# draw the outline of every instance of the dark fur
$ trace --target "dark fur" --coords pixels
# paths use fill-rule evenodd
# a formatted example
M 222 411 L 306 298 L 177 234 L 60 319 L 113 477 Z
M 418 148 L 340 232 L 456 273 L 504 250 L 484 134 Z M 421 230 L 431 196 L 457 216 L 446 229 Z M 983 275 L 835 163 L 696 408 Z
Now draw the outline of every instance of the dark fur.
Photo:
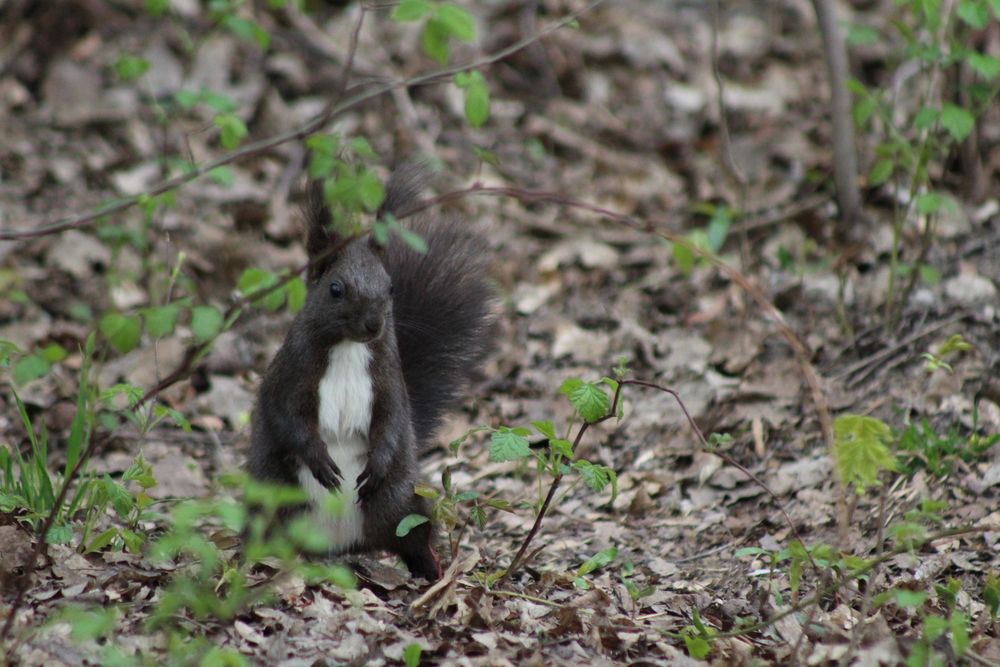
M 253 478 L 295 486 L 299 467 L 305 464 L 322 484 L 333 491 L 343 481 L 318 432 L 318 389 L 331 347 L 345 339 L 368 343 L 372 353 L 373 400 L 368 459 L 358 497 L 365 511 L 364 540 L 350 551 L 386 549 L 399 555 L 413 574 L 434 580 L 440 577 L 440 567 L 431 544 L 433 530 L 428 522 L 415 528 L 404 538 L 395 537 L 396 524 L 409 513 L 431 515 L 427 501 L 413 493 L 419 470 L 417 456 L 493 345 L 496 322 L 491 312 L 494 295 L 486 276 L 486 255 L 482 241 L 454 224 L 423 220 L 408 226 L 426 239 L 430 250 L 422 255 L 395 239 L 382 249 L 365 240 L 354 240 L 310 269 L 308 298 L 262 380 L 255 412 L 247 468 Z M 329 216 L 318 187 L 311 188 L 307 220 L 307 250 L 311 261 L 324 255 L 340 241 L 325 229 Z M 420 193 L 418 175 L 406 168 L 391 178 L 381 214 L 398 213 Z M 345 285 L 343 298 L 331 299 L 328 286 L 336 279 Z

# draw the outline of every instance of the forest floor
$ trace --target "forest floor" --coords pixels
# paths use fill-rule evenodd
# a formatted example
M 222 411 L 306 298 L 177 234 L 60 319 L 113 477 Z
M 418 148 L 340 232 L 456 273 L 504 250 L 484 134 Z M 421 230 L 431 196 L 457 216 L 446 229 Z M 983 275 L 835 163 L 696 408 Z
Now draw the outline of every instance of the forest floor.
M 679 234 L 731 221 L 720 256 L 774 305 L 807 353 L 797 356 L 774 319 L 732 278 L 703 262 L 683 272 L 667 242 L 582 208 L 498 197 L 464 196 L 449 207 L 488 239 L 502 302 L 500 348 L 423 463 L 426 480 L 438 488 L 446 467 L 456 488 L 507 501 L 516 508 L 440 536 L 446 579 L 431 589 L 379 554 L 351 559 L 360 579 L 357 592 L 278 577 L 273 597 L 226 621 L 189 619 L 190 633 L 243 654 L 253 665 L 398 664 L 413 642 L 421 646 L 421 664 L 514 665 L 684 664 L 693 660 L 678 633 L 699 623 L 723 633 L 779 615 L 819 591 L 821 600 L 754 631 L 715 639 L 707 659 L 714 664 L 897 665 L 914 651 L 927 618 L 961 612 L 977 664 L 1000 664 L 1000 627 L 984 603 L 984 587 L 1000 570 L 1000 444 L 971 452 L 1000 429 L 1000 298 L 1000 123 L 988 114 L 979 148 L 991 198 L 969 200 L 951 163 L 935 166 L 957 206 L 943 213 L 924 261 L 927 270 L 889 326 L 886 314 L 894 193 L 886 186 L 864 188 L 866 222 L 845 234 L 833 198 L 825 64 L 811 3 L 802 0 L 714 3 L 630 0 L 604 3 L 567 27 L 482 70 L 492 94 L 491 120 L 477 131 L 464 124 L 460 92 L 450 83 L 398 88 L 337 117 L 332 128 L 346 136 L 365 136 L 385 166 L 420 155 L 439 167 L 429 196 L 479 184 L 551 192 Z M 359 6 L 315 2 L 315 14 L 260 10 L 256 17 L 272 36 L 268 51 L 212 25 L 198 2 L 174 0 L 170 19 L 148 16 L 139 3 L 78 0 L 55 3 L 13 1 L 0 5 L 0 230 L 18 229 L 89 211 L 107 200 L 147 191 L 172 173 L 170 158 L 204 160 L 222 154 L 208 108 L 173 116 L 161 103 L 180 89 L 216 91 L 232 99 L 253 140 L 295 129 L 321 110 L 339 87 Z M 28 351 L 57 343 L 70 353 L 46 375 L 16 388 L 37 430 L 45 424 L 52 470 L 61 470 L 74 413 L 82 344 L 101 313 L 161 303 L 163 280 L 185 254 L 174 288 L 197 303 L 226 307 L 245 268 L 291 269 L 306 259 L 299 232 L 304 147 L 290 142 L 228 165 L 228 183 L 201 178 L 175 191 L 175 203 L 147 218 L 136 208 L 56 234 L 0 244 L 0 337 Z M 257 309 L 244 313 L 189 374 L 157 397 L 192 423 L 191 433 L 165 423 L 149 432 L 95 427 L 101 444 L 89 469 L 118 480 L 139 453 L 152 465 L 154 512 L 138 524 L 150 541 L 163 531 L 174 500 L 230 493 L 218 480 L 245 460 L 254 392 L 293 315 Z M 52 545 L 33 574 L 11 635 L 5 660 L 20 665 L 94 664 L 107 642 L 156 662 L 173 656 L 166 637 L 144 626 L 184 559 L 171 563 L 111 546 L 85 554 L 72 542 Z M 531 508 L 550 481 L 529 465 L 489 461 L 489 433 L 474 433 L 454 455 L 444 445 L 472 428 L 572 422 L 573 411 L 558 389 L 567 378 L 597 381 L 626 356 L 629 376 L 673 389 L 703 434 L 730 434 L 717 455 L 706 452 L 671 395 L 630 385 L 623 390 L 624 416 L 588 430 L 576 454 L 617 472 L 616 496 L 568 477 L 518 573 L 493 587 L 483 583 L 508 565 L 535 518 Z M 853 413 L 879 418 L 892 428 L 902 468 L 841 507 L 844 497 L 803 366 L 812 365 L 832 416 Z M 926 500 L 942 501 L 935 530 L 970 529 L 889 557 L 863 581 L 828 587 L 839 571 L 792 563 L 796 539 L 869 559 L 887 552 L 886 531 Z M 436 66 L 420 52 L 416 26 L 393 23 L 383 9 L 367 12 L 353 65 L 352 87 L 413 76 Z M 457 49 L 456 62 L 495 51 L 586 5 L 579 0 L 464 3 L 478 20 L 478 40 Z M 102 390 L 122 381 L 147 390 L 183 363 L 192 333 L 184 321 L 175 332 L 120 355 L 100 342 L 96 378 Z M 0 624 L 6 620 L 35 538 L 14 510 L 0 514 Z M 111 640 L 75 641 L 57 612 L 69 604 L 119 608 Z M 0 448 L 30 448 L 6 370 L 0 395 Z M 852 69 L 870 85 L 891 77 L 890 45 L 853 49 Z M 836 3 L 850 21 L 885 28 L 894 2 Z M 111 71 L 123 52 L 145 58 L 151 69 L 134 82 L 121 83 Z M 956 333 L 972 346 L 935 370 L 925 357 Z M 873 599 L 864 591 L 922 590 L 939 583 L 920 604 Z M 914 261 L 925 221 L 915 214 L 903 227 L 904 260 Z M 943 661 L 958 661 L 944 633 L 933 645 Z M 870 165 L 874 140 L 861 133 L 862 163 Z M 497 165 L 479 162 L 475 145 L 494 152 Z M 719 80 L 723 83 L 726 137 L 719 119 Z M 598 553 L 604 559 L 592 572 L 580 567 Z

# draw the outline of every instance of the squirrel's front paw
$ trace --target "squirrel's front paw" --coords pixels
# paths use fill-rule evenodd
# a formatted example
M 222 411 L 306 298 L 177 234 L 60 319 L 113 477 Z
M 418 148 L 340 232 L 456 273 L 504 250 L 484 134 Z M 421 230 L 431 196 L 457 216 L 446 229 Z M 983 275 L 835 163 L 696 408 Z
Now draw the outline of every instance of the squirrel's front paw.
M 339 489 L 342 481 L 342 474 L 339 468 L 325 449 L 314 448 L 306 455 L 302 457 L 304 464 L 321 485 L 331 491 L 335 491 Z
M 360 503 L 374 496 L 384 483 L 385 479 L 383 475 L 376 473 L 369 462 L 358 477 L 357 482 L 357 502 Z

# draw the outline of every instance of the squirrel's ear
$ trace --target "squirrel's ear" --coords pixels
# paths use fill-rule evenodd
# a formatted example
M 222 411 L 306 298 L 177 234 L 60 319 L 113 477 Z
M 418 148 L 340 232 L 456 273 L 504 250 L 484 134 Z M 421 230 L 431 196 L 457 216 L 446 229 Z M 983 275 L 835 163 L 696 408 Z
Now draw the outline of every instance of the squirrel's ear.
M 329 229 L 331 218 L 330 212 L 324 200 L 322 182 L 318 181 L 312 181 L 309 186 L 305 213 L 306 235 L 306 249 L 310 264 L 308 275 L 310 282 L 315 281 L 323 272 L 332 257 L 328 257 L 318 261 L 337 241 L 337 237 Z

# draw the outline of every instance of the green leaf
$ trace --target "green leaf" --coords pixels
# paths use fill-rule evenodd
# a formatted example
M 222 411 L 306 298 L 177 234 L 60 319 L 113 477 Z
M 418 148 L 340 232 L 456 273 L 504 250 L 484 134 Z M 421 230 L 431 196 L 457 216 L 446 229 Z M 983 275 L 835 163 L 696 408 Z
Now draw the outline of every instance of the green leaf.
M 60 344 L 51 344 L 39 351 L 40 355 L 47 361 L 53 364 L 57 363 L 66 358 L 67 352 Z
M 197 306 L 192 309 L 191 329 L 197 342 L 205 342 L 215 337 L 221 330 L 223 323 L 223 315 L 219 310 L 212 306 Z
M 449 42 L 448 44 L 449 33 L 448 29 L 440 20 L 433 18 L 426 23 L 421 33 L 421 44 L 424 51 L 428 56 L 442 65 L 447 64 L 449 56 Z
M 390 19 L 397 22 L 408 22 L 417 21 L 427 14 L 430 9 L 430 3 L 426 0 L 401 0 L 391 14 Z
M 58 616 L 59 620 L 68 624 L 70 628 L 70 637 L 77 642 L 82 642 L 96 639 L 107 636 L 114 631 L 117 621 L 117 612 L 115 608 L 99 609 L 85 609 L 80 607 L 72 606 L 64 609 Z
M 209 170 L 206 174 L 207 178 L 221 186 L 226 187 L 230 187 L 234 182 L 234 176 L 232 170 L 227 166 L 220 166 Z
M 170 0 L 144 0 L 144 7 L 149 14 L 153 16 L 159 16 L 166 12 L 169 8 Z
M 951 635 L 950 639 L 952 648 L 957 656 L 962 656 L 970 648 L 969 627 L 969 619 L 962 612 L 954 611 L 949 619 Z
M 847 34 L 846 38 L 849 45 L 854 46 L 873 44 L 878 42 L 880 37 L 879 32 L 875 29 L 868 26 L 850 24 L 847 29 Z
M 729 229 L 732 221 L 732 217 L 728 208 L 724 206 L 717 206 L 714 210 L 706 230 L 707 241 L 709 250 L 713 253 L 717 253 L 722 247 L 728 234 Z
M 569 440 L 557 438 L 550 438 L 549 443 L 550 451 L 565 458 L 570 459 L 573 457 L 573 451 L 572 444 Z
M 936 213 L 941 207 L 944 200 L 941 194 L 936 192 L 928 192 L 918 196 L 916 200 L 917 209 L 922 214 L 926 215 Z
M 883 158 L 875 162 L 869 174 L 868 181 L 869 186 L 873 187 L 885 183 L 891 177 L 896 163 L 891 159 Z
M 706 658 L 711 649 L 709 642 L 700 637 L 695 637 L 684 635 L 685 647 L 690 657 L 699 660 Z
M 256 43 L 261 50 L 267 50 L 270 43 L 270 35 L 265 29 L 255 22 L 229 13 L 223 20 L 222 24 L 230 31 L 242 38 Z
M 552 421 L 547 420 L 543 421 L 533 421 L 531 423 L 538 433 L 545 436 L 550 439 L 552 439 L 556 437 L 554 425 Z
M 44 376 L 48 373 L 51 368 L 51 364 L 41 356 L 33 354 L 22 357 L 13 367 L 13 377 L 15 384 L 21 385 Z
M 953 104 L 945 104 L 941 112 L 940 123 L 951 135 L 957 141 L 963 141 L 970 133 L 974 125 L 974 118 L 972 114 L 966 110 Z
M 991 80 L 1000 75 L 1000 58 L 976 52 L 972 52 L 965 58 L 972 69 L 985 78 Z
M 175 303 L 157 307 L 146 308 L 142 312 L 146 330 L 149 336 L 157 338 L 171 334 L 174 330 L 180 307 L 180 305 Z
M 410 533 L 412 529 L 429 521 L 428 517 L 418 514 L 409 514 L 398 523 L 395 533 L 397 537 L 404 537 Z
M 679 269 L 684 276 L 689 276 L 693 270 L 696 258 L 695 253 L 687 245 L 679 243 L 671 243 L 673 258 Z
M 596 492 L 601 493 L 610 484 L 612 487 L 612 500 L 617 496 L 617 476 L 614 470 L 606 466 L 594 464 L 585 460 L 578 460 L 573 463 L 573 467 L 580 475 L 589 488 Z
M 888 446 L 893 437 L 890 427 L 879 419 L 851 414 L 838 416 L 834 421 L 834 438 L 838 472 L 844 485 L 854 485 L 858 491 L 876 483 L 878 475 L 882 470 L 891 471 L 896 470 L 896 463 Z
M 495 167 L 500 167 L 500 162 L 498 156 L 493 151 L 477 146 L 471 146 L 471 150 L 478 160 L 486 164 L 489 164 Z
M 100 551 L 110 544 L 113 539 L 118 535 L 118 529 L 113 527 L 104 531 L 94 538 L 86 548 L 84 553 L 90 553 Z
M 136 79 L 143 75 L 149 69 L 150 64 L 145 58 L 128 55 L 121 55 L 115 63 L 114 68 L 116 75 L 121 81 L 126 82 Z
M 601 386 L 594 383 L 582 383 L 570 392 L 568 396 L 570 402 L 587 423 L 593 423 L 606 416 L 610 406 L 610 399 Z
M 919 267 L 920 276 L 923 283 L 929 286 L 935 286 L 941 283 L 941 275 L 938 269 L 932 265 L 922 264 Z
M 230 113 L 218 114 L 213 118 L 213 124 L 220 130 L 220 141 L 223 147 L 229 150 L 237 148 L 243 139 L 247 136 L 248 132 L 246 125 L 240 118 Z
M 515 461 L 531 455 L 530 445 L 527 439 L 508 428 L 503 427 L 492 433 L 489 459 L 493 462 Z
M 125 519 L 133 508 L 133 499 L 126 489 L 116 483 L 107 473 L 102 480 L 102 486 L 104 491 L 116 512 L 120 518 Z
M 348 149 L 357 156 L 372 160 L 379 158 L 366 138 L 362 136 L 355 136 L 348 143 Z
M 125 395 L 128 407 L 131 408 L 135 406 L 144 394 L 144 390 L 140 387 L 134 385 L 122 383 L 118 383 L 107 389 L 102 391 L 100 395 L 100 400 L 106 404 L 111 405 L 115 398 L 120 395 Z
M 290 312 L 295 313 L 299 312 L 305 304 L 307 293 L 307 288 L 304 281 L 299 277 L 295 277 L 286 284 L 287 300 L 288 308 Z
M 584 576 L 611 563 L 616 557 L 619 550 L 615 547 L 610 547 L 599 552 L 587 560 L 577 569 L 577 576 Z
M 420 661 L 422 649 L 418 643 L 411 643 L 406 646 L 403 651 L 403 658 L 405 667 L 418 667 Z
M 410 247 L 419 253 L 424 254 L 427 252 L 428 248 L 427 244 L 424 238 L 418 234 L 410 230 L 403 227 L 400 227 L 397 232 L 402 240 Z
M 135 348 L 139 341 L 141 332 L 141 319 L 136 316 L 127 316 L 117 313 L 108 313 L 102 317 L 99 323 L 99 330 L 115 350 L 124 354 Z
M 915 116 L 914 121 L 914 125 L 917 129 L 924 130 L 931 127 L 940 119 L 941 115 L 940 110 L 930 107 L 922 107 Z
M 1000 576 L 987 575 L 983 590 L 983 600 L 989 612 L 991 618 L 994 622 L 1000 614 Z
M 965 23 L 975 29 L 984 29 L 989 22 L 989 11 L 985 3 L 980 0 L 959 0 L 956 13 Z
M 473 18 L 468 11 L 457 5 L 449 3 L 443 3 L 438 7 L 435 15 L 435 19 L 444 25 L 445 28 L 450 35 L 463 42 L 471 42 L 475 37 L 475 24 Z
M 927 598 L 927 592 L 920 590 L 916 591 L 907 589 L 893 589 L 893 597 L 897 605 L 902 608 L 909 609 L 914 609 L 920 607 Z
M 359 177 L 357 184 L 358 191 L 358 195 L 362 204 L 368 212 L 375 212 L 384 200 L 385 194 L 384 187 L 372 171 L 365 170 Z
M 466 118 L 470 126 L 474 128 L 479 128 L 488 120 L 490 113 L 490 98 L 488 89 L 484 81 L 482 81 L 480 76 L 480 81 L 475 82 L 466 89 L 466 96 L 464 108 Z

